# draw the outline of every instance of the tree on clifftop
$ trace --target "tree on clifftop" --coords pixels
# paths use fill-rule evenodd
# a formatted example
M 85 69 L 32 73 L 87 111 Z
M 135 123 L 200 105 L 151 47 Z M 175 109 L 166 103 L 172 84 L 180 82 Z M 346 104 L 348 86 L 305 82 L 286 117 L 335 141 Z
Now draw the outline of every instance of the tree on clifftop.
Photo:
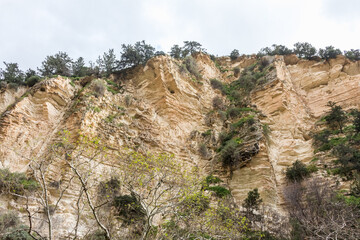
M 68 55 L 66 52 L 61 52 L 61 51 L 56 54 L 51 56 L 47 56 L 45 60 L 42 62 L 42 66 L 39 70 L 43 76 L 61 75 L 62 76 L 71 76 L 71 68 L 72 60 Z
M 300 42 L 298 42 L 294 44 L 294 53 L 300 58 L 304 58 L 309 59 L 315 55 L 316 53 L 316 48 L 311 45 L 311 44 L 306 42 L 302 43 Z

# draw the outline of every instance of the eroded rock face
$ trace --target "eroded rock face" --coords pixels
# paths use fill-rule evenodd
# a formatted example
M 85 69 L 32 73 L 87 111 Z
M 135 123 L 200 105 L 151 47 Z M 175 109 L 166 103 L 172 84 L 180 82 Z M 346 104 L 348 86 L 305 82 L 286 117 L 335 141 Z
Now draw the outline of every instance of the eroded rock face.
M 60 124 L 75 93 L 75 88 L 70 85 L 70 80 L 59 78 L 55 79 L 46 80 L 34 88 L 20 101 L 12 108 L 4 112 L 0 120 L 0 163 L 2 168 L 8 168 L 12 171 L 25 171 L 30 158 L 36 156 L 40 157 L 44 154 L 44 150 L 47 148 L 55 133 L 60 130 Z
M 119 149 L 127 147 L 143 152 L 166 152 L 174 154 L 176 160 L 184 164 L 185 168 L 197 167 L 204 177 L 214 171 L 214 166 L 221 168 L 221 164 L 214 164 L 216 153 L 209 148 L 209 155 L 205 157 L 200 155 L 198 148 L 200 141 L 206 141 L 212 149 L 216 148 L 218 136 L 223 129 L 223 123 L 216 119 L 209 127 L 203 118 L 213 110 L 212 99 L 216 96 L 221 96 L 220 91 L 211 88 L 210 79 L 215 78 L 227 83 L 235 79 L 231 71 L 236 67 L 242 69 L 256 63 L 256 58 L 242 58 L 232 62 L 227 58 L 219 59 L 220 64 L 230 71 L 221 71 L 207 55 L 200 54 L 195 57 L 203 79 L 196 79 L 188 73 L 180 70 L 182 63 L 167 56 L 160 56 L 152 59 L 144 66 L 138 67 L 122 81 L 124 93 L 114 94 L 106 90 L 103 96 L 95 96 L 91 85 L 86 86 L 80 93 L 80 85 L 74 87 L 68 79 L 60 78 L 49 79 L 37 85 L 11 109 L 3 114 L 0 120 L 0 167 L 16 171 L 26 171 L 30 157 L 45 158 L 59 131 L 65 129 L 74 134 L 80 132 L 103 139 L 109 146 Z M 282 189 L 285 185 L 284 170 L 297 160 L 307 163 L 313 158 L 313 146 L 309 134 L 317 120 L 327 109 L 325 105 L 329 101 L 333 101 L 346 108 L 360 108 L 360 71 L 359 62 L 351 62 L 341 57 L 327 62 L 305 61 L 293 57 L 286 59 L 277 56 L 273 58 L 276 70 L 273 80 L 251 94 L 251 101 L 262 114 L 261 123 L 271 130 L 264 136 L 258 135 L 255 142 L 251 140 L 252 151 L 258 152 L 245 166 L 234 170 L 232 176 L 224 173 L 220 177 L 227 182 L 236 201 L 240 204 L 250 190 L 258 188 L 265 203 L 282 212 L 284 202 Z M 56 214 L 56 221 L 61 223 L 53 235 L 60 238 L 69 235 L 69 230 L 76 220 L 75 202 L 80 183 L 74 183 L 64 197 Z M 5 108 L 24 92 L 0 94 L 0 110 Z M 51 170 L 50 181 L 57 180 L 63 166 L 59 164 Z M 22 206 L 12 200 L 11 204 L 5 199 L 0 199 L 5 207 L 19 210 Z M 79 229 L 79 235 L 84 234 L 92 223 L 89 219 Z M 212 135 L 207 139 L 200 134 L 212 128 Z M 105 164 L 99 170 L 99 179 L 103 172 Z M 40 222 L 36 227 L 41 228 Z

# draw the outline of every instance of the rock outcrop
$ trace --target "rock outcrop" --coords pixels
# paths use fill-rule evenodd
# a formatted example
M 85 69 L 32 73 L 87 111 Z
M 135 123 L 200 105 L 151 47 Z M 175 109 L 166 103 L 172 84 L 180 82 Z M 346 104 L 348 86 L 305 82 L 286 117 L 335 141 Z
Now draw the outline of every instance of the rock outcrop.
M 16 171 L 25 172 L 32 158 L 47 158 L 52 145 L 58 137 L 58 132 L 65 129 L 75 135 L 79 132 L 99 137 L 105 141 L 108 146 L 118 149 L 128 147 L 143 152 L 166 152 L 174 154 L 176 159 L 187 168 L 197 167 L 204 177 L 213 171 L 216 153 L 211 150 L 208 157 L 201 156 L 198 150 L 199 133 L 210 130 L 204 118 L 212 109 L 212 99 L 216 96 L 221 97 L 221 92 L 211 87 L 210 79 L 216 78 L 224 82 L 230 82 L 235 79 L 232 73 L 234 67 L 245 68 L 256 62 L 256 58 L 246 58 L 233 62 L 226 58 L 219 60 L 223 69 L 219 69 L 207 55 L 200 54 L 195 57 L 202 79 L 197 79 L 188 72 L 181 70 L 181 61 L 175 60 L 167 56 L 159 56 L 152 59 L 144 66 L 136 67 L 129 75 L 114 76 L 115 81 L 121 81 L 124 93 L 112 93 L 106 90 L 102 96 L 93 94 L 92 82 L 81 90 L 80 84 L 74 85 L 69 79 L 60 77 L 46 80 L 34 86 L 23 99 L 17 99 L 25 93 L 25 89 L 0 93 L 0 112 L 3 112 L 0 121 L 0 167 Z M 251 100 L 261 114 L 261 124 L 270 130 L 263 136 L 259 136 L 250 146 L 256 146 L 255 154 L 245 166 L 235 169 L 232 175 L 226 174 L 219 176 L 226 181 L 237 203 L 241 203 L 251 189 L 258 188 L 265 203 L 282 212 L 284 202 L 282 189 L 285 185 L 284 170 L 297 160 L 307 163 L 315 156 L 310 133 L 314 129 L 314 124 L 327 110 L 325 104 L 331 100 L 346 108 L 360 108 L 360 63 L 350 61 L 342 57 L 328 61 L 317 61 L 300 60 L 295 57 L 285 59 L 281 56 L 276 56 L 273 60 L 276 68 L 276 74 L 270 82 L 252 92 Z M 55 235 L 60 238 L 68 235 L 67 228 L 74 223 L 76 192 L 69 192 L 64 198 L 57 213 L 57 222 L 65 222 L 56 229 Z M 223 123 L 217 120 L 211 125 L 212 135 L 206 141 L 215 148 L 219 134 L 223 128 Z M 20 211 L 21 205 L 9 202 L 8 198 L 0 197 L 1 206 Z M 56 180 L 56 175 L 61 169 L 54 169 L 50 179 Z M 7 109 L 12 103 L 16 105 Z M 215 165 L 221 168 L 220 164 Z

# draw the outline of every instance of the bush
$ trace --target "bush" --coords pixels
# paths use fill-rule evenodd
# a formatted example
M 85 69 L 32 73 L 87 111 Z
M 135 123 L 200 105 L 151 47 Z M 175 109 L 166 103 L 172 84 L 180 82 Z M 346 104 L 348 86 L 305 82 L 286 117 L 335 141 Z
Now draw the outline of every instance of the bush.
M 139 202 L 134 195 L 121 195 L 123 196 L 119 196 L 115 197 L 114 202 L 113 204 L 117 211 L 117 215 L 122 217 L 125 223 L 129 224 L 133 222 L 134 221 L 138 221 L 143 219 L 145 215 L 145 211 Z
M 209 208 L 210 201 L 208 197 L 204 195 L 203 194 L 202 192 L 198 192 L 198 193 L 191 194 L 185 197 L 182 201 L 180 205 L 180 207 L 183 212 L 188 214 L 193 213 L 198 214 L 203 212 Z
M 205 158 L 208 156 L 208 152 L 207 147 L 205 144 L 200 144 L 199 147 L 198 152 L 199 150 L 200 155 Z
M 206 190 L 208 190 L 214 192 L 217 197 L 223 198 L 231 194 L 231 192 L 227 189 L 225 187 L 219 186 L 209 186 L 211 187 L 207 187 Z
M 210 79 L 210 83 L 213 89 L 218 89 L 222 91 L 223 89 L 223 83 L 220 81 L 216 79 Z
M 28 234 L 27 230 L 27 227 L 21 225 L 20 219 L 19 218 L 17 214 L 11 211 L 6 212 L 0 213 L 0 239 L 5 240 L 27 240 L 34 239 Z
M 334 128 L 338 128 L 342 134 L 343 130 L 343 126 L 345 122 L 347 119 L 347 117 L 341 106 L 337 106 L 335 102 L 333 102 L 329 101 L 327 105 L 327 106 L 331 108 L 331 109 L 327 116 L 325 116 L 325 119 L 328 125 Z
M 100 80 L 96 80 L 98 81 L 95 81 L 93 87 L 93 91 L 95 92 L 95 96 L 97 97 L 101 97 L 103 96 L 105 91 L 105 87 L 104 83 Z
M 26 191 L 32 192 L 38 189 L 39 185 L 35 179 L 29 178 L 23 173 L 14 172 L 14 173 L 11 172 L 7 169 L 0 169 L 0 193 L 13 193 L 21 195 Z
M 355 49 L 357 50 L 352 49 L 349 51 L 345 51 L 345 56 L 349 59 L 355 61 L 356 61 L 360 60 L 360 49 Z
M 235 67 L 233 70 L 234 72 L 234 76 L 237 77 L 239 76 L 240 72 L 240 68 L 239 67 Z
M 309 176 L 310 173 L 308 169 L 305 164 L 304 164 L 298 160 L 296 160 L 292 165 L 292 167 L 288 167 L 286 170 L 286 177 L 288 181 L 295 182 L 302 181 L 305 177 Z
M 336 55 L 341 55 L 342 53 L 340 49 L 336 49 L 332 46 L 329 46 L 325 47 L 325 49 L 319 49 L 318 55 L 323 59 L 329 60 L 328 59 L 336 58 L 338 56 Z
M 244 200 L 243 207 L 249 210 L 255 209 L 255 210 L 259 208 L 259 207 L 262 202 L 262 198 L 261 200 L 260 195 L 257 188 L 254 189 L 248 192 L 248 195 L 246 199 Z
M 231 166 L 235 165 L 238 160 L 237 153 L 236 155 L 236 150 L 239 144 L 234 140 L 228 140 L 225 145 L 222 149 L 220 153 L 220 158 L 224 166 Z
M 222 182 L 221 179 L 212 175 L 210 175 L 206 177 L 204 181 L 204 184 L 207 186 L 209 186 L 209 184 L 214 184 Z
M 189 56 L 184 59 L 184 63 L 188 72 L 195 76 L 197 79 L 201 79 L 202 77 L 198 69 L 197 63 L 196 62 L 194 58 L 190 56 Z
M 316 54 L 316 48 L 314 47 L 310 44 L 306 42 L 302 43 L 299 42 L 294 44 L 294 53 L 300 58 L 310 59 L 312 57 Z
M 214 109 L 220 109 L 220 110 L 224 108 L 224 104 L 221 98 L 217 96 L 213 98 L 212 103 Z
M 26 81 L 26 85 L 29 87 L 32 87 L 33 86 L 40 81 L 40 77 L 38 76 L 33 76 L 29 77 Z

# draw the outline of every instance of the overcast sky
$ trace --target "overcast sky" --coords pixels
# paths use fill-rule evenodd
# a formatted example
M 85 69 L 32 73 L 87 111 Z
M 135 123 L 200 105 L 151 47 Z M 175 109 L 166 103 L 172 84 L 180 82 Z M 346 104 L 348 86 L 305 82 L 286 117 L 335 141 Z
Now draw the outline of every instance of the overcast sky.
M 191 40 L 200 42 L 210 53 L 217 55 L 228 55 L 234 49 L 238 49 L 242 53 L 256 53 L 263 47 L 269 46 L 274 43 L 281 44 L 291 47 L 296 42 L 306 41 L 312 43 L 315 47 L 320 48 L 331 45 L 344 50 L 360 48 L 360 0 L 125 0 L 0 0 L 0 61 L 17 62 L 22 69 L 39 67 L 47 55 L 52 55 L 60 51 L 65 51 L 74 59 L 83 56 L 86 62 L 93 60 L 110 48 L 114 48 L 115 52 L 119 55 L 122 43 L 132 43 L 143 40 L 160 50 L 168 52 L 173 44 L 182 45 L 183 40 Z

